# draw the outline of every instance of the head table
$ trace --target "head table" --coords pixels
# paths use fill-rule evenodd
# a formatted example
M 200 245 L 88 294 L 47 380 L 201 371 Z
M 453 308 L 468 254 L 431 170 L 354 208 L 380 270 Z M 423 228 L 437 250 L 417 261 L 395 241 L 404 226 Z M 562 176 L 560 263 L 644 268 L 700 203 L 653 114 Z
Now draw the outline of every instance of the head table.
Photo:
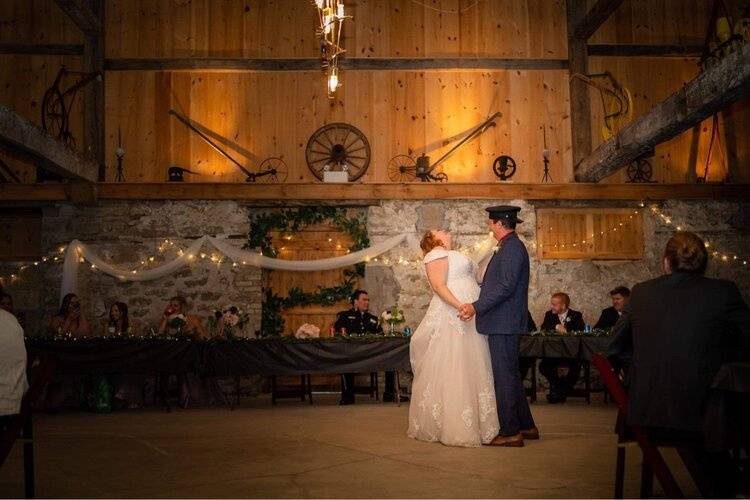
M 29 337 L 25 342 L 31 355 L 48 354 L 57 357 L 59 373 L 96 374 L 126 373 L 130 374 L 175 373 L 191 372 L 205 376 L 272 375 L 363 373 L 378 371 L 410 371 L 409 350 L 410 338 L 400 335 L 369 335 L 360 337 L 343 337 L 312 339 L 300 339 L 281 337 L 246 340 L 195 340 L 157 336 L 149 337 L 72 339 L 41 338 Z M 524 357 L 561 357 L 589 360 L 594 352 L 606 352 L 610 339 L 606 336 L 566 335 L 520 335 L 520 354 Z

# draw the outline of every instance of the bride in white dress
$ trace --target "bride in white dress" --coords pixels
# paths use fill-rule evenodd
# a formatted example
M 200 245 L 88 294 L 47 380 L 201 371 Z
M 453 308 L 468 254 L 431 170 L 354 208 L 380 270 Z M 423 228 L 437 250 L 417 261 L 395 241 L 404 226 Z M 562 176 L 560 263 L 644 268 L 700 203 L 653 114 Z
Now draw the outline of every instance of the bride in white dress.
M 454 446 L 479 446 L 490 443 L 500 432 L 487 336 L 477 333 L 474 319 L 463 322 L 458 317 L 458 308 L 461 304 L 474 302 L 478 298 L 480 289 L 476 279 L 476 266 L 469 258 L 451 248 L 451 235 L 447 231 L 431 230 L 421 239 L 426 273 L 434 294 L 424 318 L 413 334 L 410 345 L 411 366 L 414 375 L 410 408 L 408 434 L 411 438 Z

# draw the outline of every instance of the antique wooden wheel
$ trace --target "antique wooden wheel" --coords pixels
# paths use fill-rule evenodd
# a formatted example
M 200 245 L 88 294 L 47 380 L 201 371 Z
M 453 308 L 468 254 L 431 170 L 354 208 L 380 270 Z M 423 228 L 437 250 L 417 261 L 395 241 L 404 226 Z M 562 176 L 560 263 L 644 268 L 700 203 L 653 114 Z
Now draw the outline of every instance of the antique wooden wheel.
M 305 154 L 307 163 L 310 170 L 319 180 L 323 180 L 324 172 L 329 171 L 344 171 L 348 173 L 348 180 L 352 182 L 360 178 L 366 172 L 369 165 L 371 153 L 369 142 L 363 133 L 354 126 L 344 123 L 332 123 L 324 126 L 315 131 L 308 141 Z
M 73 147 L 72 138 L 68 130 L 68 114 L 65 105 L 64 98 L 58 86 L 54 85 L 45 92 L 42 103 L 42 128 L 52 137 L 63 141 Z
M 283 182 L 287 179 L 288 173 L 288 168 L 285 162 L 280 157 L 269 157 L 262 161 L 250 182 L 263 183 Z

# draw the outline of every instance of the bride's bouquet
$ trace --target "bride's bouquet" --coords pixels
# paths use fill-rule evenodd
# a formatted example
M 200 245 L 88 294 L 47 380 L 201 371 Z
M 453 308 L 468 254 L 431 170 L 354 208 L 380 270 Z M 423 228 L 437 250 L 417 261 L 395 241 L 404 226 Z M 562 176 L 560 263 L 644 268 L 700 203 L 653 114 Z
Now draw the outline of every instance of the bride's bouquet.
M 386 309 L 381 315 L 381 324 L 388 324 L 388 333 L 391 334 L 395 333 L 395 325 L 405 322 L 403 310 L 397 308 L 397 306 L 393 306 L 389 309 Z

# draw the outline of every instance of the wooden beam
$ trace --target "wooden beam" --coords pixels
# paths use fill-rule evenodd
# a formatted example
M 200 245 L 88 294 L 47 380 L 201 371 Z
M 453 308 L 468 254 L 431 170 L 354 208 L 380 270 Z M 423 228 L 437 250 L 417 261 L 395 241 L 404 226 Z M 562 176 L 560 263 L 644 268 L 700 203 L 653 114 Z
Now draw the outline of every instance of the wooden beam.
M 83 125 L 85 150 L 87 155 L 95 159 L 99 165 L 97 181 L 106 181 L 105 144 L 105 129 L 104 122 L 105 104 L 104 39 L 103 32 L 85 33 L 85 38 L 83 67 L 87 73 L 101 73 L 101 78 L 92 81 L 84 87 Z M 103 25 L 104 19 L 104 0 L 91 0 L 91 5 L 95 8 L 92 12 Z
M 649 45 L 627 44 L 594 44 L 588 46 L 588 56 L 628 57 L 643 56 L 652 57 L 700 58 L 705 48 L 701 45 Z
M 84 50 L 83 45 L 75 44 L 34 44 L 12 43 L 0 43 L 0 54 L 37 55 L 82 55 Z
M 177 71 L 203 71 L 210 70 L 233 71 L 312 71 L 321 69 L 321 60 L 317 58 L 277 59 L 209 58 L 169 58 L 165 59 L 106 59 L 105 68 L 110 71 L 137 70 L 160 71 L 164 70 Z M 555 59 L 449 58 L 343 58 L 340 63 L 340 68 L 348 70 L 426 70 L 473 69 L 485 70 L 502 69 L 529 70 L 559 70 L 567 68 L 567 60 Z
M 576 23 L 573 32 L 574 37 L 581 40 L 588 40 L 621 4 L 623 0 L 598 0 L 588 13 L 578 21 Z M 569 3 L 576 0 L 568 0 Z
M 587 158 L 575 166 L 575 179 L 580 182 L 598 182 L 634 160 L 659 144 L 694 126 L 706 118 L 720 111 L 729 104 L 750 93 L 750 44 L 746 44 L 742 48 L 726 56 L 719 62 L 686 84 L 678 91 L 643 115 L 624 127 L 616 136 L 603 143 Z
M 537 200 L 628 200 L 632 201 L 674 199 L 745 199 L 750 197 L 750 184 L 590 184 L 578 183 L 556 184 L 470 183 L 370 183 L 336 184 L 309 183 L 305 184 L 197 183 L 167 183 L 98 183 L 95 192 L 98 200 L 227 200 L 276 202 L 280 200 L 293 201 L 336 201 L 349 200 L 353 202 L 369 201 L 376 204 L 381 200 L 398 199 L 422 200 L 441 199 L 475 199 L 498 200 L 516 199 Z M 0 201 L 69 201 L 70 192 L 65 183 L 51 184 L 0 184 Z
M 63 144 L 51 137 L 39 127 L 3 105 L 0 105 L 0 143 L 12 150 L 32 159 L 41 167 L 67 178 L 96 181 L 98 168 L 95 162 L 81 158 Z
M 573 164 L 575 165 L 590 154 L 592 146 L 591 125 L 591 114 L 589 92 L 588 86 L 581 80 L 572 76 L 576 74 L 587 75 L 588 69 L 587 40 L 573 37 L 574 28 L 584 16 L 586 7 L 586 0 L 567 0 L 568 47 L 569 61 L 569 74 L 570 116 Z
M 54 0 L 58 6 L 73 22 L 84 34 L 91 35 L 101 34 L 103 31 L 103 24 L 98 15 L 90 9 L 84 0 Z

